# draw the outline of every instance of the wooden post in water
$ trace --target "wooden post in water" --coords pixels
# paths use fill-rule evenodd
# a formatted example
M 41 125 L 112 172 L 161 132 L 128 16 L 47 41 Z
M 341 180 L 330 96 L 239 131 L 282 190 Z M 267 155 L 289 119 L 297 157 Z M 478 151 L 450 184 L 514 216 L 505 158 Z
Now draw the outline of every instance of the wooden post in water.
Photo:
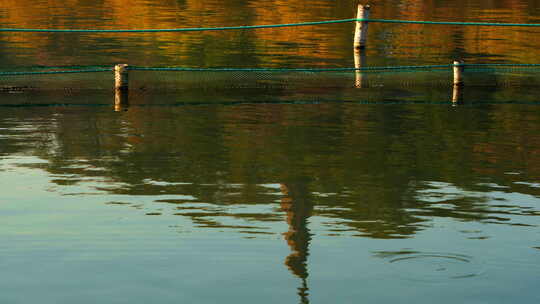
M 464 66 L 464 61 L 460 60 L 455 60 L 453 63 L 453 68 L 454 76 L 453 85 L 456 86 L 463 86 L 464 84 L 463 78 Z
M 128 68 L 128 64 L 117 64 L 114 69 L 115 75 L 115 106 L 114 104 L 115 111 L 120 111 L 126 108 L 129 104 L 128 99 L 129 85 Z
M 364 21 L 356 21 L 356 24 L 354 40 L 354 49 L 364 49 L 366 45 L 368 29 L 368 22 Z M 370 6 L 366 5 L 358 4 L 357 13 L 357 19 L 368 19 L 370 14 Z
M 355 69 L 359 69 L 366 66 L 366 60 L 365 51 L 361 49 L 355 49 L 354 53 L 354 57 Z M 360 70 L 356 70 L 355 73 L 355 87 L 357 88 L 361 88 L 366 87 L 367 77 L 366 73 L 364 73 Z

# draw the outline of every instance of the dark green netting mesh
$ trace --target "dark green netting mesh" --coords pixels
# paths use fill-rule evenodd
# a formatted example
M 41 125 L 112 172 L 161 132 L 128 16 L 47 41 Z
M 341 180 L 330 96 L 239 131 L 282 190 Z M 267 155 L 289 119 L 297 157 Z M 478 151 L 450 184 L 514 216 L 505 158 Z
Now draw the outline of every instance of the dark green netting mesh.
M 143 105 L 254 102 L 386 102 L 390 101 L 427 102 L 451 102 L 453 73 L 451 66 L 435 66 L 430 68 L 406 67 L 325 70 L 315 69 L 209 69 L 154 68 L 134 69 L 129 71 L 129 93 L 130 103 Z M 114 96 L 114 68 L 98 67 L 34 67 L 30 69 L 13 71 L 0 71 L 0 105 L 59 104 L 96 104 L 110 105 Z M 465 80 L 464 97 L 473 93 L 475 100 L 488 100 L 514 102 L 538 102 L 535 92 L 540 85 L 540 70 L 537 66 L 479 65 L 466 65 L 464 76 Z M 104 100 L 88 102 L 87 95 L 102 96 Z

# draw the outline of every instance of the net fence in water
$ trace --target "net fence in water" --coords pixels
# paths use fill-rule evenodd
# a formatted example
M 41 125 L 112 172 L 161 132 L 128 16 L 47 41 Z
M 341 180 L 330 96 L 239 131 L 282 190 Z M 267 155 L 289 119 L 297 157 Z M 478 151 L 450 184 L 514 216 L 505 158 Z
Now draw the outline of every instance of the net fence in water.
M 147 90 L 158 91 L 181 90 L 193 88 L 210 89 L 287 89 L 310 88 L 384 87 L 441 86 L 446 87 L 452 83 L 453 65 L 431 65 L 421 66 L 371 67 L 349 68 L 295 68 L 291 69 L 253 68 L 189 68 L 167 67 L 128 67 L 130 90 Z M 114 88 L 114 67 L 67 67 L 35 67 L 24 70 L 0 71 L 0 88 L 3 92 L 16 91 L 66 90 L 106 90 Z M 540 86 L 540 64 L 464 64 L 464 75 L 467 86 Z
M 227 100 L 232 98 L 251 99 L 281 99 L 285 98 L 315 100 L 329 100 L 364 97 L 368 93 L 374 96 L 393 94 L 400 96 L 414 95 L 421 91 L 426 92 L 438 91 L 445 92 L 452 83 L 452 65 L 431 65 L 424 66 L 367 67 L 322 69 L 314 68 L 278 69 L 254 68 L 250 69 L 218 68 L 140 67 L 129 67 L 129 93 L 144 96 L 167 93 L 179 96 L 203 100 L 208 97 Z M 0 71 L 0 92 L 5 95 L 52 94 L 59 92 L 65 95 L 72 95 L 84 90 L 105 91 L 113 89 L 114 83 L 113 67 L 93 66 L 67 66 L 63 67 L 34 67 L 28 70 L 22 68 L 11 71 Z M 189 28 L 149 29 L 54 29 L 0 28 L 0 32 L 45 33 L 141 33 L 190 32 L 236 30 L 249 30 L 353 23 L 357 23 L 356 34 L 367 33 L 367 26 L 359 32 L 359 25 L 370 23 L 392 23 L 463 26 L 540 27 L 540 24 L 430 21 L 370 19 L 366 13 L 371 7 L 358 4 L 357 18 L 297 23 L 258 25 Z M 540 86 L 540 64 L 501 64 L 479 65 L 466 64 L 464 75 L 467 87 L 487 87 L 499 89 L 504 88 L 535 87 Z
M 331 101 L 370 102 L 401 100 L 410 101 L 448 101 L 453 79 L 453 65 L 434 65 L 428 66 L 374 67 L 321 69 L 315 68 L 280 69 L 192 68 L 164 67 L 129 67 L 129 86 L 130 102 L 144 104 L 160 104 L 183 103 L 190 104 L 216 102 L 319 102 Z M 78 99 L 70 98 L 90 94 L 105 96 L 114 90 L 114 67 L 78 67 L 36 67 L 11 71 L 0 71 L 0 93 L 2 97 L 0 104 L 84 104 L 89 102 L 84 98 Z M 476 99 L 491 98 L 494 93 L 504 97 L 509 101 L 537 102 L 536 97 L 531 91 L 540 86 L 540 65 L 504 64 L 480 65 L 466 64 L 464 73 L 465 87 L 470 92 L 475 91 Z M 102 104 L 110 104 L 109 100 Z

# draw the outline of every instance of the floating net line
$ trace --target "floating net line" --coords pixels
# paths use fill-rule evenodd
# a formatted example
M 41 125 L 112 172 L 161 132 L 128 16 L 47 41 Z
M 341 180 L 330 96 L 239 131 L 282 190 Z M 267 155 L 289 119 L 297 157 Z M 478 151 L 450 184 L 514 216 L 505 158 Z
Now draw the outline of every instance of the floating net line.
M 466 67 L 466 71 L 483 70 L 522 69 L 535 69 L 540 68 L 540 64 L 517 64 L 511 63 L 507 64 L 501 63 L 479 64 L 472 64 L 460 63 L 458 64 L 424 65 L 388 66 L 343 67 L 327 68 L 234 68 L 223 67 L 225 68 L 183 67 L 160 67 L 138 66 L 129 66 L 126 68 L 130 71 L 176 72 L 243 72 L 247 73 L 252 72 L 265 73 L 287 73 L 300 72 L 307 73 L 352 72 L 373 72 L 400 71 L 407 72 L 437 70 L 449 70 L 456 66 Z M 35 66 L 23 71 L 0 71 L 0 76 L 48 75 L 57 74 L 90 73 L 109 72 L 114 71 L 114 67 L 98 66 Z
M 38 75 L 42 75 L 63 74 L 86 73 L 90 73 L 109 72 L 113 71 L 113 68 L 90 69 L 86 69 L 82 68 L 84 69 L 67 70 L 63 70 L 41 71 L 6 71 L 4 72 L 0 71 L 0 76 L 17 76 Z
M 466 64 L 387 66 L 378 66 L 331 68 L 213 68 L 128 66 L 130 90 L 174 91 L 199 88 L 208 89 L 277 89 L 315 88 L 384 87 L 447 87 L 452 84 L 452 71 L 455 66 L 463 66 L 467 86 L 540 86 L 539 64 L 504 64 Z M 0 92 L 29 91 L 42 91 L 59 89 L 80 90 L 90 89 L 101 90 L 111 90 L 114 86 L 114 67 L 96 66 L 73 66 L 57 67 L 36 66 L 38 67 L 19 68 L 15 71 L 0 71 Z
M 338 100 L 342 102 L 407 100 L 411 103 L 426 100 L 445 100 L 452 83 L 452 69 L 457 66 L 465 67 L 466 87 L 487 86 L 489 90 L 478 91 L 477 100 L 489 95 L 490 100 L 505 100 L 491 95 L 504 96 L 500 91 L 512 92 L 511 96 L 519 96 L 520 101 L 536 102 L 534 95 L 519 88 L 540 86 L 540 64 L 514 64 L 496 63 L 492 64 L 462 64 L 342 67 L 330 68 L 220 68 L 128 66 L 130 96 L 139 96 L 143 103 L 156 104 L 157 97 L 169 92 L 177 104 L 205 103 L 205 101 L 228 103 L 259 102 L 313 102 Z M 21 104 L 47 104 L 51 101 L 43 92 L 62 92 L 57 99 L 57 104 L 74 102 L 69 97 L 81 90 L 96 90 L 106 98 L 114 86 L 114 66 L 35 66 L 31 67 L 17 67 L 9 71 L 0 69 L 0 93 L 4 93 L 2 105 L 9 103 L 7 96 Z M 27 28 L 0 28 L 0 32 L 61 33 L 127 33 L 195 32 L 237 30 L 250 30 L 352 23 L 352 22 L 462 26 L 532 27 L 540 27 L 540 24 L 477 22 L 429 21 L 378 19 L 364 18 L 357 14 L 357 18 L 281 24 L 155 29 L 49 29 Z M 96 103 L 82 98 L 78 102 L 86 104 Z M 31 96 L 26 102 L 26 96 Z
M 425 84 L 420 74 L 428 72 L 432 73 L 452 70 L 453 64 L 439 65 L 364 67 L 322 68 L 214 68 L 168 67 L 152 67 L 130 66 L 130 78 L 136 82 L 140 79 L 144 79 L 146 83 L 136 84 L 140 87 L 160 87 L 156 80 L 163 80 L 161 87 L 171 89 L 185 87 L 186 82 L 192 85 L 198 82 L 204 87 L 211 83 L 215 85 L 238 87 L 238 83 L 229 85 L 228 80 L 245 81 L 240 87 L 261 87 L 276 86 L 280 87 L 309 86 L 348 86 L 347 77 L 358 77 L 358 73 L 367 74 L 377 73 L 381 79 L 383 74 L 394 74 L 415 71 L 414 77 L 419 85 Z M 0 32 L 35 32 L 58 33 L 144 33 L 213 31 L 295 27 L 357 22 L 468 26 L 540 27 L 540 24 L 476 22 L 428 21 L 380 19 L 362 18 L 358 14 L 357 18 L 294 23 L 258 25 L 211 27 L 176 28 L 164 29 L 53 29 L 19 28 L 0 28 Z M 65 81 L 64 88 L 80 88 L 87 87 L 97 89 L 111 87 L 105 80 L 109 81 L 111 76 L 100 77 L 95 75 L 113 71 L 113 67 L 99 66 L 66 66 L 64 67 L 35 67 L 28 71 L 18 67 L 16 71 L 0 71 L 0 89 L 5 91 L 18 86 L 14 81 L 18 76 L 20 81 L 24 82 L 24 77 L 31 78 L 36 82 L 19 86 L 22 87 L 35 88 L 42 87 L 52 88 L 56 87 L 46 82 Z M 462 64 L 466 69 L 466 73 L 481 72 L 488 72 L 492 74 L 500 74 L 503 70 L 512 71 L 539 68 L 540 64 Z M 310 84 L 310 80 L 317 79 L 322 72 L 329 78 L 344 78 L 342 84 L 338 84 L 339 80 L 327 82 L 315 81 Z M 439 78 L 442 86 L 447 85 L 448 74 L 442 74 L 433 81 L 427 81 L 428 85 L 436 85 Z M 90 79 L 98 81 L 101 77 L 102 83 L 92 85 Z M 385 85 L 399 81 L 387 79 Z M 370 80 L 373 87 L 381 84 Z M 218 84 L 213 80 L 220 80 L 223 84 Z M 170 72 L 175 72 L 177 76 L 171 76 Z M 89 74 L 84 76 L 73 74 Z M 226 74 L 230 77 L 225 76 L 217 74 Z M 38 80 L 39 76 L 44 77 Z M 164 73 L 160 75 L 155 73 Z
M 380 102 L 391 103 L 448 103 L 452 98 L 453 64 L 437 65 L 330 68 L 214 68 L 129 66 L 129 99 L 131 105 L 191 105 L 259 103 L 278 104 L 282 103 L 307 104 L 325 102 L 374 103 Z M 115 76 L 113 67 L 97 66 L 58 66 L 54 67 L 36 66 L 16 71 L 0 71 L 0 106 L 93 105 L 112 105 Z M 463 64 L 465 81 L 464 91 L 468 100 L 502 103 L 507 102 L 538 104 L 537 96 L 530 91 L 540 86 L 540 64 L 502 64 Z

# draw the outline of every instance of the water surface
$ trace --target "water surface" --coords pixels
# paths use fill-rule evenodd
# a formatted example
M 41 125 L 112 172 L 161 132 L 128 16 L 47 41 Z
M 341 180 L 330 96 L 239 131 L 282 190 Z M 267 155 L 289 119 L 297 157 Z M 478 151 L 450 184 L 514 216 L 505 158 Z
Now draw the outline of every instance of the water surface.
M 368 85 L 359 88 L 356 73 L 254 73 L 133 73 L 128 107 L 113 108 L 112 75 L 90 74 L 53 77 L 2 77 L 2 86 L 29 83 L 35 90 L 4 89 L 0 94 L 0 212 L 4 226 L 0 233 L 0 303 L 179 303 L 354 303 L 479 303 L 540 302 L 536 287 L 540 278 L 540 121 L 536 88 L 539 74 L 535 70 L 472 71 L 467 75 L 477 84 L 464 87 L 460 103 L 453 103 L 447 72 L 362 74 Z M 1 34 L 3 70 L 38 69 L 42 66 L 105 65 L 126 62 L 136 65 L 223 67 L 328 67 L 353 65 L 351 25 L 337 25 L 326 28 L 244 31 L 223 33 L 143 35 Z M 0 27 L 69 28 L 154 28 L 281 23 L 350 18 L 354 10 L 354 1 L 269 1 L 204 1 L 66 1 L 8 1 L 0 10 Z M 364 55 L 368 65 L 445 64 L 459 56 L 473 62 L 534 63 L 537 46 L 533 36 L 537 29 L 524 29 L 397 26 L 379 24 L 370 27 L 370 47 Z M 372 4 L 375 18 L 540 23 L 536 1 L 387 1 Z

